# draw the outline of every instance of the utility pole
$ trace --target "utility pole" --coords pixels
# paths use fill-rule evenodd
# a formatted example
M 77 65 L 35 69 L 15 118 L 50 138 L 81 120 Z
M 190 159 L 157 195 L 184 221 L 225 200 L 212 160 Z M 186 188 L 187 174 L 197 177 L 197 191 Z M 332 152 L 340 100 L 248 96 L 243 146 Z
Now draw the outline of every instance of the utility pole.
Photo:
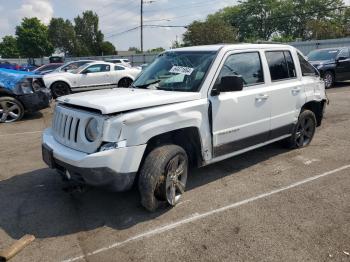
M 141 36 L 140 34 L 141 42 L 141 51 L 143 54 L 143 0 L 141 0 L 140 11 L 140 19 L 141 19 L 140 24 Z

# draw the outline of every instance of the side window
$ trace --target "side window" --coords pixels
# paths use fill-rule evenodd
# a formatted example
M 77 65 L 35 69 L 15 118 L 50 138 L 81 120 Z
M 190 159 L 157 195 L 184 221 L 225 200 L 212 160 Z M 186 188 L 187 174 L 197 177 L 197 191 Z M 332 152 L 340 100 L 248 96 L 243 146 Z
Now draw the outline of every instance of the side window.
M 227 76 L 237 75 L 242 77 L 245 86 L 254 85 L 259 84 L 264 82 L 263 72 L 261 62 L 260 56 L 258 52 L 250 52 L 246 53 L 233 54 L 228 57 L 223 66 L 221 70 L 218 78 L 216 81 L 215 85 L 219 85 L 222 77 Z
M 97 65 L 93 65 L 84 70 L 85 73 L 94 73 L 110 71 L 110 66 L 108 65 L 95 64 Z
M 114 69 L 116 71 L 125 70 L 125 68 L 120 66 L 115 66 Z
M 267 51 L 266 53 L 266 57 L 270 71 L 271 79 L 273 81 L 283 80 L 292 78 L 296 77 L 294 62 L 293 61 L 291 55 L 289 51 Z
M 296 73 L 295 66 L 291 53 L 288 51 L 284 51 L 284 55 L 286 60 L 288 69 L 289 77 L 292 78 L 296 77 Z
M 300 64 L 303 77 L 304 76 L 318 76 L 319 74 L 317 70 L 307 61 L 306 61 L 304 57 L 298 53 L 298 57 Z

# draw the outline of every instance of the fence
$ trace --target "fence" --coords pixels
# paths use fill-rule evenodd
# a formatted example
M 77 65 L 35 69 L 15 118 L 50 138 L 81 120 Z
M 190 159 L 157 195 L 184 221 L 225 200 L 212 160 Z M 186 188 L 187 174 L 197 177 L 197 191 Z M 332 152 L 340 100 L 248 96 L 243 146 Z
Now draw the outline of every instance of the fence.
M 350 38 L 343 38 L 339 39 L 317 40 L 310 41 L 306 41 L 292 42 L 286 44 L 291 45 L 299 49 L 303 54 L 307 55 L 311 51 L 315 49 L 327 48 L 347 46 L 350 46 Z M 146 53 L 144 54 L 139 54 L 123 56 L 113 55 L 115 56 L 100 56 L 78 57 L 66 57 L 65 62 L 73 61 L 78 60 L 84 59 L 95 60 L 105 60 L 115 58 L 127 58 L 131 62 L 133 66 L 135 66 L 143 64 L 150 63 L 154 60 L 158 53 Z M 12 63 L 22 64 L 27 63 L 27 58 L 21 58 L 17 59 L 4 59 Z M 38 65 L 50 63 L 48 58 L 35 58 L 35 63 Z

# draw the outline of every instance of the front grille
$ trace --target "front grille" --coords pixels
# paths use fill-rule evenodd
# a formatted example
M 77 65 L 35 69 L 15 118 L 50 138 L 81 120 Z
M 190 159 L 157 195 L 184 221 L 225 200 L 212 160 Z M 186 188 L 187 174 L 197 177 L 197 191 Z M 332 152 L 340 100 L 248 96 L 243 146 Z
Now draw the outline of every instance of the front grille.
M 83 152 L 90 153 L 96 152 L 101 144 L 101 135 L 97 140 L 93 142 L 88 141 L 85 136 L 85 128 L 89 120 L 93 117 L 97 119 L 102 131 L 103 122 L 103 118 L 97 115 L 92 114 L 81 110 L 77 110 L 65 107 L 61 105 L 57 105 L 55 109 L 52 125 L 52 127 L 55 139 L 60 143 L 69 147 Z

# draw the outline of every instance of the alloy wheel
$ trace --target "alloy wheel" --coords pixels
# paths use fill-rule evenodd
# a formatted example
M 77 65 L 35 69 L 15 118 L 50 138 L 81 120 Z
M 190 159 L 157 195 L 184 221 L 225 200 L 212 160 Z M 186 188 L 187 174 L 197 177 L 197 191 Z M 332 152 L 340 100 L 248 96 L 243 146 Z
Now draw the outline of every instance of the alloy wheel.
M 20 118 L 21 114 L 21 110 L 20 106 L 16 103 L 11 101 L 6 101 L 6 100 L 0 102 L 0 122 L 6 123 L 13 122 L 14 122 Z

